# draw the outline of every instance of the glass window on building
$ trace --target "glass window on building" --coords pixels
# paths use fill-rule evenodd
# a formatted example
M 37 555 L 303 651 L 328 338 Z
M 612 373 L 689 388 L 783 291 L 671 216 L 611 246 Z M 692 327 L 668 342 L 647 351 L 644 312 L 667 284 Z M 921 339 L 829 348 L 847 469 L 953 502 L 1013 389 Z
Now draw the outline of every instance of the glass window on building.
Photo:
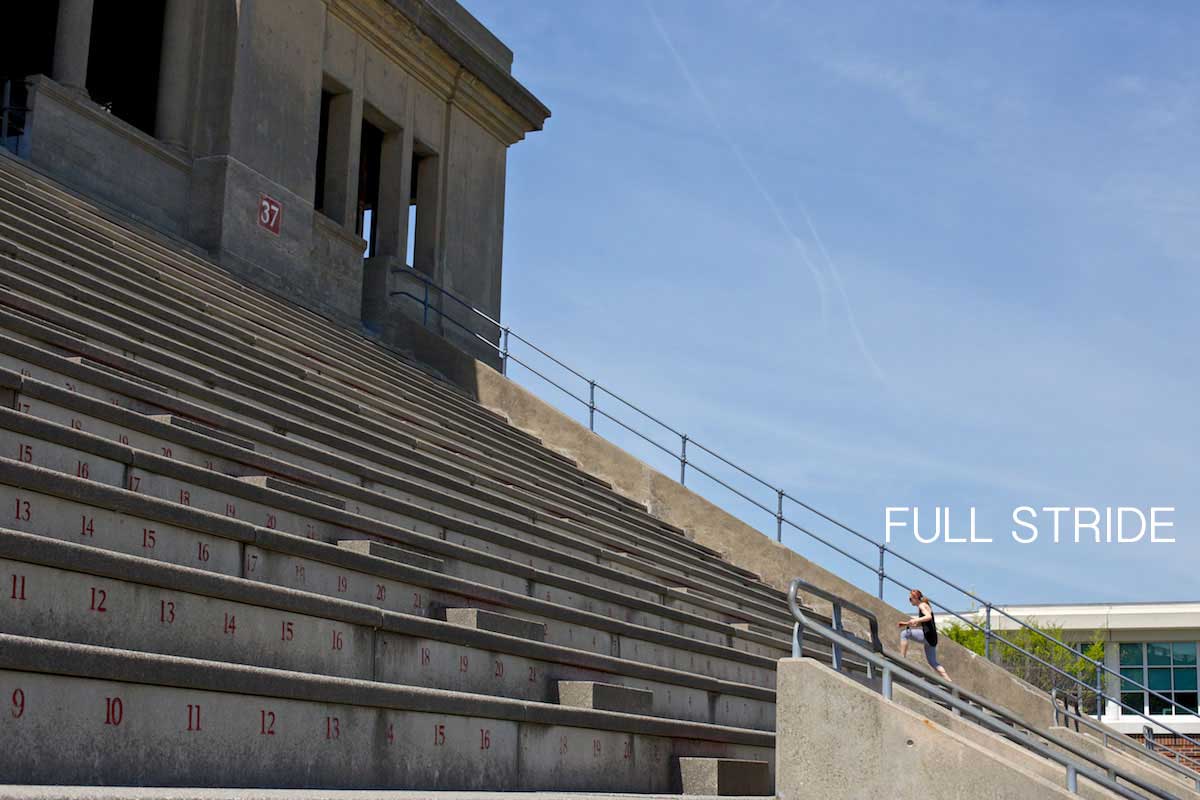
M 1187 713 L 1184 709 L 1197 712 L 1198 702 L 1197 642 L 1155 642 L 1151 643 L 1121 643 L 1119 647 L 1119 662 L 1121 678 L 1121 700 L 1123 704 L 1143 713 L 1157 715 L 1181 715 Z

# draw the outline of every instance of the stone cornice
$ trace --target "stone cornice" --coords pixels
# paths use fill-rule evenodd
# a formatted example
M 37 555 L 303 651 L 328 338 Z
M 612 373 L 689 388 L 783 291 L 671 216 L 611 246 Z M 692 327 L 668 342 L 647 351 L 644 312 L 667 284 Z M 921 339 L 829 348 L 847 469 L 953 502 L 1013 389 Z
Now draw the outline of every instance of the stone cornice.
M 549 112 L 538 100 L 454 29 L 422 0 L 329 0 L 329 10 L 366 40 L 396 62 L 438 97 L 459 107 L 498 139 L 510 145 L 523 138 L 525 133 L 540 129 Z M 460 67 L 467 72 L 466 80 L 456 80 Z

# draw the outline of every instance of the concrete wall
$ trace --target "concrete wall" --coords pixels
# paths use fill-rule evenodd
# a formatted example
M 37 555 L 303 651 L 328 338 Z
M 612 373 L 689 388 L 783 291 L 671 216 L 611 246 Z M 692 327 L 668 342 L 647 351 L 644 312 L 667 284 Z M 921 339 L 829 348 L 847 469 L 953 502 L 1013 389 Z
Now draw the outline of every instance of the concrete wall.
M 120 206 L 146 222 L 173 234 L 181 234 L 186 227 L 188 190 L 191 173 L 191 161 L 171 151 L 155 139 L 112 115 L 80 94 L 69 91 L 44 76 L 36 76 L 30 90 L 29 160 L 40 168 L 59 177 L 73 188 L 111 204 Z
M 859 800 L 866 797 L 928 798 L 932 800 L 959 800 L 963 798 L 991 798 L 995 800 L 1031 800 L 1035 798 L 1066 798 L 1076 796 L 985 746 L 965 738 L 810 659 L 784 659 L 779 666 L 776 790 L 779 800 L 801 800 L 818 797 L 828 800 Z

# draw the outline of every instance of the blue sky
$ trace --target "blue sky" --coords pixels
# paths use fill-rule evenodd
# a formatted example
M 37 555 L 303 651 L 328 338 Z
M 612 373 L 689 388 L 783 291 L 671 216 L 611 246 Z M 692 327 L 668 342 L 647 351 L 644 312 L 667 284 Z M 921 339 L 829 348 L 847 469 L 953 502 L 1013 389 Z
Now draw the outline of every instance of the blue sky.
M 514 73 L 554 111 L 546 129 L 512 148 L 509 158 L 503 316 L 513 328 L 700 441 L 873 537 L 881 538 L 886 506 L 952 507 L 956 523 L 973 504 L 995 545 L 920 544 L 898 537 L 895 548 L 996 602 L 1196 600 L 1199 557 L 1196 453 L 1200 444 L 1196 307 L 1200 304 L 1200 63 L 1194 58 L 1200 7 L 1189 3 L 815 3 L 658 0 L 611 3 L 553 0 L 468 0 L 468 8 L 515 51 Z M 1010 511 L 1020 506 L 1175 506 L 1174 545 L 1013 544 Z M 796 532 L 784 541 L 863 586 L 870 574 Z M 698 479 L 693 486 L 773 533 L 769 516 Z M 672 475 L 679 468 L 610 424 L 599 429 Z M 910 578 L 933 597 L 965 605 L 934 581 Z M 552 400 L 553 390 L 515 369 L 513 375 Z M 826 525 L 813 528 L 850 546 L 846 535 Z

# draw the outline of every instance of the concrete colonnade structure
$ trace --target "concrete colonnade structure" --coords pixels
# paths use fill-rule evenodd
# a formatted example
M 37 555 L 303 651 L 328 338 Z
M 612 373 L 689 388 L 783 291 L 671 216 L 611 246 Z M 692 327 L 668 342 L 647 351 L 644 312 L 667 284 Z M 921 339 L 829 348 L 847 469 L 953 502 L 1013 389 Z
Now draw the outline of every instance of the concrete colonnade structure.
M 542 126 L 550 111 L 511 75 L 512 52 L 454 0 L 166 0 L 130 17 L 129 38 L 153 39 L 160 48 L 156 73 L 119 60 L 137 48 L 102 46 L 120 10 L 111 0 L 59 0 L 51 76 L 30 75 L 29 118 L 22 154 L 53 177 L 198 248 L 238 276 L 397 346 L 410 334 L 403 317 L 421 317 L 479 357 L 478 342 L 399 293 L 425 293 L 407 266 L 449 289 L 488 315 L 499 318 L 507 148 Z M 103 98 L 93 89 L 104 74 Z M 498 331 L 478 330 L 495 341 Z
M 54 78 L 65 87 L 84 91 L 86 83 L 93 10 L 94 5 L 93 0 L 60 0 L 59 4 L 54 55 Z

